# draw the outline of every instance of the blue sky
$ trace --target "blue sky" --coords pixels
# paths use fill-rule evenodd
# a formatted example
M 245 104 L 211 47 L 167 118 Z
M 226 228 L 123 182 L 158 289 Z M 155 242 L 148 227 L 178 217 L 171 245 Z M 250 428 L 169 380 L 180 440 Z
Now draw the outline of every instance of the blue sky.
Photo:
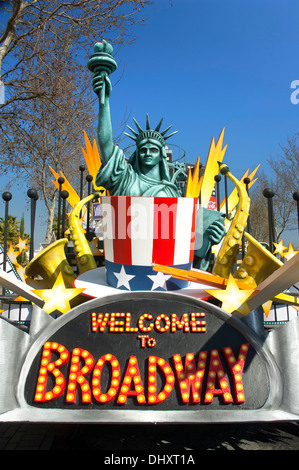
M 164 115 L 165 125 L 170 124 L 180 132 L 169 141 L 185 148 L 188 161 L 195 161 L 198 155 L 205 162 L 212 135 L 217 137 L 225 126 L 225 141 L 228 145 L 226 159 L 232 170 L 241 176 L 245 166 L 254 166 L 267 160 L 270 155 L 278 155 L 280 143 L 285 143 L 287 137 L 298 131 L 299 106 L 292 105 L 290 98 L 291 92 L 290 85 L 293 80 L 299 79 L 298 60 L 298 2 L 286 0 L 249 0 L 245 1 L 233 0 L 222 1 L 174 0 L 172 8 L 168 0 L 159 0 L 147 12 L 151 15 L 146 26 L 137 29 L 138 37 L 133 45 L 122 50 L 117 57 L 120 69 L 125 63 L 125 75 L 113 91 L 111 102 L 113 120 L 117 122 L 126 107 L 138 121 L 145 122 L 145 112 L 149 113 L 154 125 Z
M 299 78 L 298 55 L 299 33 L 298 25 L 299 7 L 297 0 L 173 0 L 173 5 L 167 0 L 157 0 L 143 11 L 148 20 L 143 26 L 137 26 L 130 32 L 138 37 L 132 45 L 123 47 L 116 56 L 119 67 L 111 78 L 112 84 L 117 82 L 124 70 L 121 80 L 113 89 L 111 99 L 112 126 L 117 127 L 126 113 L 131 113 L 128 124 L 133 125 L 133 115 L 141 125 L 145 125 L 145 116 L 148 112 L 153 126 L 164 116 L 164 126 L 173 125 L 173 130 L 180 131 L 168 142 L 184 148 L 188 162 L 195 162 L 198 155 L 205 164 L 212 136 L 217 139 L 223 127 L 225 127 L 224 144 L 228 144 L 225 160 L 234 174 L 240 178 L 247 168 L 253 169 L 260 163 L 263 170 L 268 170 L 267 160 L 278 155 L 280 151 L 279 145 L 285 143 L 287 138 L 298 132 L 299 104 L 295 105 L 291 103 L 291 83 Z M 20 214 L 20 203 L 15 199 L 11 204 Z M 43 241 L 43 230 L 38 230 L 37 243 Z M 25 216 L 29 231 L 30 215 L 28 209 Z M 129 138 L 122 143 L 124 147 L 130 144 Z M 6 189 L 1 181 L 1 191 Z

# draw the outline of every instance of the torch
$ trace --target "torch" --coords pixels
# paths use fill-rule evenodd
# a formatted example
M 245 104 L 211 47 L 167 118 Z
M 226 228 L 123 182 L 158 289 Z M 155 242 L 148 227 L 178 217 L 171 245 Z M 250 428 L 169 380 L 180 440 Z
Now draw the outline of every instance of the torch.
M 94 73 L 99 73 L 103 78 L 109 75 L 116 70 L 117 64 L 112 55 L 113 51 L 113 47 L 107 42 L 104 40 L 99 42 L 94 45 L 94 54 L 91 55 L 88 62 L 88 68 Z M 105 100 L 105 80 L 103 86 L 100 93 L 100 103 L 103 107 Z

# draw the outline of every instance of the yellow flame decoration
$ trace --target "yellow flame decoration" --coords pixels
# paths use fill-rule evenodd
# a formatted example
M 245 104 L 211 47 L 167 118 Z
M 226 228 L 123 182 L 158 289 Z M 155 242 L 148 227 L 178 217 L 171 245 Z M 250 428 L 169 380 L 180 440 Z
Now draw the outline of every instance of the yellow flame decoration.
M 103 193 L 105 189 L 101 187 L 97 187 L 95 183 L 97 173 L 101 165 L 101 162 L 95 138 L 92 146 L 85 131 L 83 129 L 84 138 L 85 140 L 86 150 L 81 147 L 83 154 L 88 170 L 89 174 L 93 177 L 93 185 L 95 190 L 99 190 Z M 49 167 L 55 178 L 55 181 L 51 180 L 58 190 L 59 186 L 58 179 L 61 175 L 65 180 L 61 187 L 62 190 L 68 191 L 69 195 L 67 199 L 72 208 L 81 201 L 79 196 L 62 172 L 58 173 L 53 169 L 49 165 Z M 86 209 L 84 206 L 82 209 L 82 213 L 85 213 Z
M 93 183 L 95 191 L 96 190 L 103 190 L 104 188 L 96 186 L 96 176 L 98 172 L 101 165 L 101 161 L 95 138 L 92 146 L 85 131 L 83 130 L 85 142 L 86 150 L 85 150 L 81 147 L 85 160 L 89 173 L 93 178 Z
M 216 144 L 214 137 L 212 138 L 207 159 L 204 175 L 199 178 L 199 173 L 200 157 L 198 157 L 193 172 L 189 168 L 185 196 L 188 197 L 199 197 L 201 194 L 201 203 L 203 207 L 207 207 L 215 184 L 214 178 L 219 172 L 219 162 L 222 162 L 227 146 L 227 145 L 222 149 L 225 128 L 223 128 Z
M 222 162 L 224 155 L 226 151 L 227 145 L 223 148 L 222 146 L 223 144 L 224 132 L 225 128 L 223 128 L 216 144 L 214 137 L 212 139 L 207 159 L 205 170 L 203 177 L 201 188 L 201 202 L 202 206 L 207 208 L 212 194 L 213 189 L 215 185 L 215 177 L 219 172 L 219 163 L 217 162 Z
M 193 171 L 192 173 L 191 168 L 189 168 L 188 172 L 187 187 L 186 185 L 185 197 L 199 197 L 200 194 L 202 181 L 203 177 L 199 177 L 200 157 L 198 157 Z
M 51 180 L 58 190 L 59 186 L 58 179 L 61 175 L 65 180 L 61 187 L 62 190 L 64 190 L 68 191 L 69 195 L 67 199 L 69 203 L 72 207 L 79 203 L 80 199 L 79 195 L 77 193 L 67 179 L 64 174 L 60 171 L 60 175 L 56 172 L 49 166 L 50 169 L 54 176 L 56 180 Z

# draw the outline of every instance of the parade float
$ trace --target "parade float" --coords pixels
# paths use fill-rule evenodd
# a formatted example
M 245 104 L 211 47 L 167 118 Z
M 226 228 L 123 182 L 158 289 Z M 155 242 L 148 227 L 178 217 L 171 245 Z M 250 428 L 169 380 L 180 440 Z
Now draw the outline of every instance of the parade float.
M 113 144 L 109 103 L 112 88 L 108 77 L 116 68 L 112 47 L 104 41 L 96 44 L 88 65 L 93 74 L 93 88 L 99 99 L 98 151 L 96 142 L 92 146 L 84 132 L 86 149 L 82 149 L 95 190 L 80 200 L 64 175 L 53 172 L 56 187 L 64 191 L 71 208 L 67 231 L 35 255 L 21 274 L 8 255 L 10 270 L 0 270 L 0 285 L 17 300 L 31 307 L 28 329 L 2 315 L 0 319 L 0 421 L 56 422 L 173 423 L 233 422 L 297 420 L 299 416 L 299 316 L 273 329 L 266 331 L 263 318 L 273 303 L 290 306 L 298 312 L 298 297 L 289 289 L 298 282 L 299 254 L 290 248 L 282 261 L 246 231 L 250 207 L 250 198 L 244 181 L 248 171 L 239 181 L 225 162 L 224 129 L 217 140 L 212 140 L 203 176 L 199 170 L 199 160 L 186 176 L 184 192 L 179 182 L 181 167 L 170 173 L 165 149 L 170 127 L 162 130 L 162 121 L 153 128 L 147 115 L 145 128 L 135 120 L 136 130 L 129 126 L 130 136 L 136 144 L 135 152 L 127 159 L 121 149 Z M 227 212 L 209 205 L 218 175 L 230 180 L 234 188 L 225 201 Z M 89 241 L 82 223 L 90 214 L 90 203 L 97 210 L 103 236 L 102 247 L 97 237 Z M 67 248 L 71 245 L 75 262 L 70 264 Z M 247 178 L 252 185 L 256 170 Z M 245 248 L 241 261 L 239 254 Z M 276 245 L 278 253 L 282 243 Z

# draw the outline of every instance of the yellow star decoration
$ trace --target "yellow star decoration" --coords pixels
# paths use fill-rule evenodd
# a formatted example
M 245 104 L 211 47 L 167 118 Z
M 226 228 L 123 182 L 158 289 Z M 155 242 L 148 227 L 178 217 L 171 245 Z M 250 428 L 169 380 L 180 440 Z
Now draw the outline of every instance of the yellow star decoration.
M 28 251 L 29 249 L 27 245 L 27 243 L 28 239 L 22 240 L 19 236 L 19 243 L 16 245 L 17 249 L 18 247 L 21 253 L 23 250 Z
M 33 290 L 34 293 L 40 297 L 45 301 L 43 308 L 44 311 L 50 314 L 56 310 L 60 311 L 61 313 L 65 313 L 71 309 L 70 302 L 73 299 L 83 292 L 86 289 L 82 288 L 66 288 L 63 280 L 62 273 L 59 274 L 52 288 L 52 289 Z
M 249 313 L 250 311 L 245 301 L 255 292 L 255 289 L 239 289 L 239 288 L 233 276 L 230 274 L 226 288 L 227 289 L 222 289 L 206 290 L 207 294 L 208 293 L 222 302 L 222 309 L 230 313 L 237 311 L 245 315 Z
M 281 241 L 277 244 L 278 243 L 273 243 L 275 246 L 275 250 L 273 254 L 277 254 L 277 253 L 281 255 L 283 254 L 283 251 L 288 247 L 283 246 L 283 240 L 279 240 Z
M 49 247 L 48 246 L 56 241 L 56 237 L 54 232 L 53 231 L 50 241 L 47 243 L 43 243 L 41 244 L 43 248 Z
M 287 252 L 283 254 L 284 258 L 288 261 L 297 253 L 299 252 L 297 250 L 296 252 L 293 248 L 291 243 L 289 243 L 289 248 Z
M 7 253 L 7 255 L 12 263 L 15 264 L 17 264 L 17 257 L 19 256 L 20 252 L 18 251 L 16 252 L 12 246 L 11 242 L 10 245 L 9 249 Z
M 96 186 L 96 176 L 102 163 L 100 157 L 96 142 L 94 138 L 92 146 L 87 135 L 85 131 L 83 130 L 84 137 L 86 148 L 86 150 L 81 147 L 88 170 L 89 174 L 93 176 L 93 181 L 94 189 L 96 190 L 101 189 L 105 189 L 104 188 Z

